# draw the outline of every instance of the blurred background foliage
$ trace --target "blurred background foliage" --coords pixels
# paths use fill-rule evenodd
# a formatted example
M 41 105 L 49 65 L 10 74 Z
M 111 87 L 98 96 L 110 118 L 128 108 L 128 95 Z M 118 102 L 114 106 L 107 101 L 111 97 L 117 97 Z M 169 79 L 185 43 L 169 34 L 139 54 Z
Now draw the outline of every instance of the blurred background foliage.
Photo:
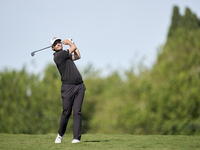
M 174 134 L 200 135 L 200 72 L 200 21 L 195 14 L 191 12 L 189 8 L 186 9 L 184 15 L 180 15 L 179 8 L 175 6 L 173 10 L 173 14 L 168 34 L 167 40 L 164 46 L 159 49 L 157 59 L 151 69 L 140 66 L 140 71 L 136 75 L 133 68 L 124 71 L 123 76 L 120 70 L 114 71 L 105 77 L 100 77 L 100 71 L 90 64 L 85 69 L 80 69 L 83 76 L 86 87 L 86 91 L 83 106 L 83 133 L 136 134 Z M 43 76 L 28 73 L 25 66 L 20 71 L 5 69 L 0 72 L 0 132 L 7 133 L 43 134 L 53 132 L 54 134 L 58 130 L 60 118 L 62 110 L 62 103 L 60 93 L 60 89 L 61 85 L 60 76 L 54 63 L 46 65 Z M 72 133 L 73 127 L 73 121 L 71 116 L 68 126 L 67 133 Z

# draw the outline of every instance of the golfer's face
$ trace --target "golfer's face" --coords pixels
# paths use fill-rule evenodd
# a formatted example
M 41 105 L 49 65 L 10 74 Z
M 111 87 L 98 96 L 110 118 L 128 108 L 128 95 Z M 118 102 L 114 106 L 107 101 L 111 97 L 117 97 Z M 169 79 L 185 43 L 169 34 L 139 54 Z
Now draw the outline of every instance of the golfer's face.
M 61 42 L 57 42 L 55 46 L 54 45 L 54 50 L 56 50 L 57 51 L 62 49 L 63 47 Z

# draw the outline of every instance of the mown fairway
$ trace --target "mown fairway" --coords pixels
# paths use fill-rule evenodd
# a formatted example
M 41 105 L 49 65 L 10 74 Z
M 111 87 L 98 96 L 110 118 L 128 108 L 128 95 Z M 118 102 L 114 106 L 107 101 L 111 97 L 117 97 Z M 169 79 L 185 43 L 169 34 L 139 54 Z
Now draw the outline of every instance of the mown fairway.
M 160 135 L 117 135 L 95 134 L 83 134 L 81 143 L 75 144 L 71 144 L 72 139 L 72 135 L 70 134 L 65 135 L 63 139 L 63 143 L 59 144 L 55 144 L 54 141 L 57 134 L 35 135 L 26 135 L 20 134 L 16 135 L 12 134 L 0 134 L 0 150 L 17 149 L 24 149 L 31 150 L 29 149 L 40 150 L 56 149 L 67 150 L 74 150 L 78 149 L 85 150 L 93 150 L 104 149 L 102 150 L 111 149 L 116 150 L 149 149 L 180 149 L 187 150 L 200 149 L 200 136 L 172 136 L 166 135 L 168 136 Z

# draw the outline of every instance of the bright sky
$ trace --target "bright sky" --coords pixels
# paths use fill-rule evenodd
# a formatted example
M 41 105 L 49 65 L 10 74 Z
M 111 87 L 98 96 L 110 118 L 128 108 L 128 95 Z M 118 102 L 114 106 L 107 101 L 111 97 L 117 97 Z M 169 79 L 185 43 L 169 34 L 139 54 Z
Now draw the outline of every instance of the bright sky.
M 106 74 L 113 70 L 129 69 L 132 66 L 143 62 L 146 67 L 151 67 L 156 59 L 158 47 L 165 44 L 166 38 L 171 21 L 171 18 L 174 5 L 178 6 L 181 14 L 183 15 L 186 7 L 190 8 L 199 18 L 200 14 L 200 0 L 55 0 L 0 0 L 0 10 L 1 26 L 0 31 L 1 35 L 0 39 L 0 43 L 2 47 L 0 51 L 0 71 L 5 68 L 14 69 L 21 69 L 25 64 L 28 71 L 36 73 L 42 72 L 48 63 L 53 63 L 53 51 L 50 49 L 39 52 L 32 58 L 31 52 L 48 46 L 50 45 L 50 39 L 56 36 L 62 39 L 71 38 L 74 40 L 81 53 L 82 58 L 75 62 L 80 70 L 81 70 L 91 63 L 97 69 L 101 69 L 103 74 Z M 64 48 L 67 49 L 66 45 Z

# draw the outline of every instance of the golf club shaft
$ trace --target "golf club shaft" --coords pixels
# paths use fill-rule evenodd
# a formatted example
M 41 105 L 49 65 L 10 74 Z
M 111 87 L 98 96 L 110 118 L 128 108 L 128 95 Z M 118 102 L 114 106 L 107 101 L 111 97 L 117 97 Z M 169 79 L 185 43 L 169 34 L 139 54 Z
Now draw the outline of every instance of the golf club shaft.
M 44 50 L 51 47 L 52 46 L 48 46 L 48 47 L 43 48 L 35 51 L 31 53 L 31 56 L 34 56 L 36 52 Z
M 50 46 L 47 47 L 34 51 L 34 53 L 39 51 L 52 47 Z

